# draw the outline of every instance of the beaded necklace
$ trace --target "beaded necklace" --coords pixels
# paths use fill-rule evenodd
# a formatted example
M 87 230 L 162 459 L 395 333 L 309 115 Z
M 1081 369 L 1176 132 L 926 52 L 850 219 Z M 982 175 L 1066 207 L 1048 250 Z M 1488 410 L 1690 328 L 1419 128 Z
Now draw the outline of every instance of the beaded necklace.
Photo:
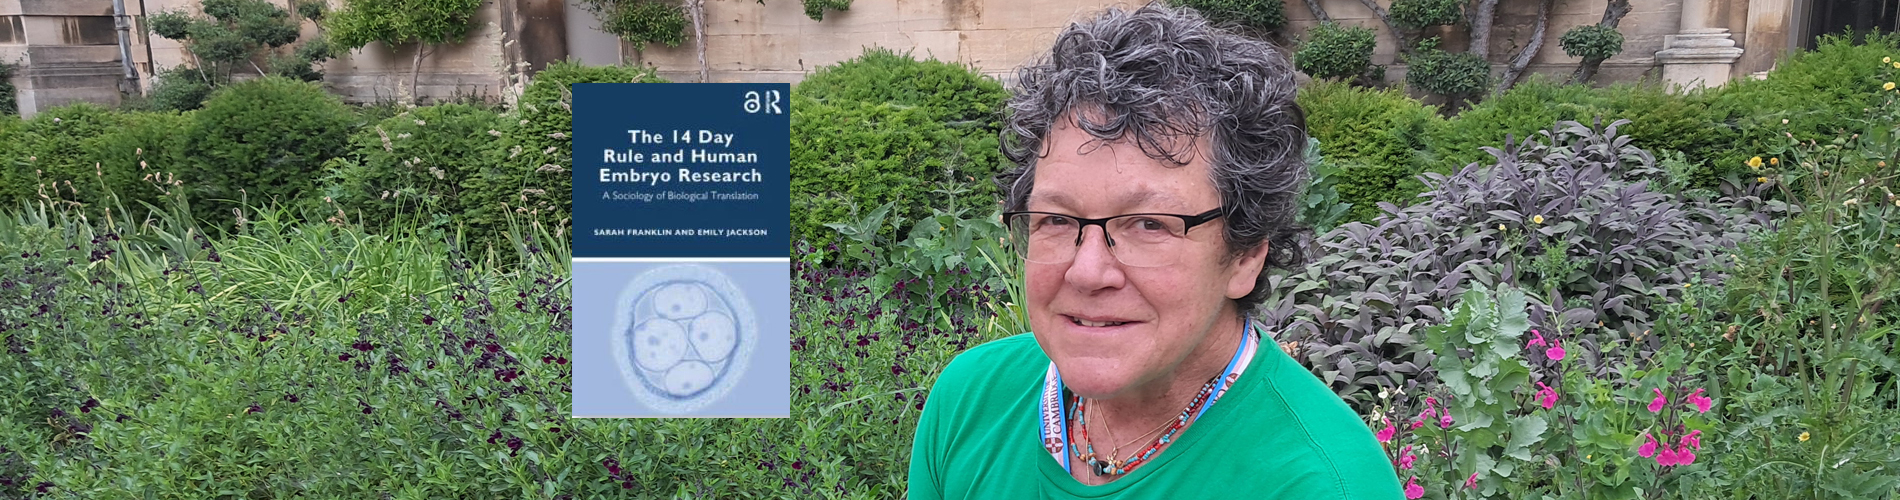
M 1125 474 L 1152 458 L 1160 446 L 1175 440 L 1174 434 L 1204 414 L 1237 380 L 1251 362 L 1259 346 L 1260 328 L 1251 321 L 1246 321 L 1243 331 L 1243 341 L 1228 364 L 1224 374 L 1209 382 L 1183 412 L 1184 417 L 1169 423 L 1171 429 L 1163 437 L 1137 453 L 1128 461 L 1107 462 L 1094 455 L 1091 442 L 1086 451 L 1073 449 L 1068 423 L 1072 404 L 1077 419 L 1084 419 L 1085 402 L 1076 397 L 1073 402 L 1066 396 L 1057 367 L 1052 361 L 1045 372 L 1044 391 L 1038 403 L 1041 419 L 1039 430 L 1042 446 L 1065 471 L 1072 471 L 1071 454 L 1084 460 L 1095 459 L 1088 464 L 1100 475 L 1109 475 L 1111 466 L 1116 471 L 1114 475 Z M 1080 438 L 1087 440 L 1086 425 L 1082 425 Z
M 1104 459 L 1096 455 L 1087 427 L 1087 402 L 1078 396 L 1076 398 L 1074 419 L 1080 422 L 1080 437 L 1087 451 L 1076 449 L 1077 457 L 1092 468 L 1095 475 L 1121 475 L 1130 472 L 1153 456 L 1159 448 L 1172 441 L 1173 437 L 1186 425 L 1190 418 L 1208 401 L 1221 377 L 1217 376 L 1210 379 L 1177 417 L 1168 424 L 1165 432 L 1142 449 L 1137 451 L 1127 460 L 1120 460 L 1114 456 Z

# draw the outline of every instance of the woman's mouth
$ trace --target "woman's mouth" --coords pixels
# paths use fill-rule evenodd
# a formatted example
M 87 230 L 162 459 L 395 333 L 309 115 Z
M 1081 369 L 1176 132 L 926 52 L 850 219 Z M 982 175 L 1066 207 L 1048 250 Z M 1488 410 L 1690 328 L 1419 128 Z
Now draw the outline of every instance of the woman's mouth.
M 1089 327 L 1110 327 L 1123 325 L 1129 323 L 1129 321 L 1114 321 L 1110 320 L 1096 321 L 1071 316 L 1067 316 L 1071 323 L 1075 325 Z

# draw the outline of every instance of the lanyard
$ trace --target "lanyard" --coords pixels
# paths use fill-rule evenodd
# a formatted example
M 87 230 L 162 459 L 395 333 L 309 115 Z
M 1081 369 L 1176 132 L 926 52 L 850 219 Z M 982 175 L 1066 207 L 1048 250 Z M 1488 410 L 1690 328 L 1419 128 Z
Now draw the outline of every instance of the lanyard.
M 1045 374 L 1044 389 L 1040 403 L 1041 425 L 1039 431 L 1043 448 L 1067 471 L 1071 471 L 1069 448 L 1072 444 L 1066 423 L 1070 409 L 1063 396 L 1061 377 L 1054 362 L 1050 362 Z M 1242 344 L 1228 364 L 1214 392 L 1189 421 L 1197 420 L 1210 407 L 1234 384 L 1250 363 L 1258 347 L 1259 335 L 1250 319 L 1245 325 Z

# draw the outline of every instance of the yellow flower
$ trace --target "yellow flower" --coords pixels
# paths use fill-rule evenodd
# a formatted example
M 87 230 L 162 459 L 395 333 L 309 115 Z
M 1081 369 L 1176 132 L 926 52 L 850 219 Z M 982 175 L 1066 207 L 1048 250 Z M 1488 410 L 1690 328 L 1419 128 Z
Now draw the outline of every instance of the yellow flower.
M 1778 158 L 1770 158 L 1769 160 L 1769 164 L 1772 165 L 1778 165 L 1779 161 Z
M 1533 223 L 1539 224 L 1543 223 L 1544 219 L 1541 215 L 1534 215 L 1532 219 Z
M 1759 169 L 1763 162 L 1761 157 L 1757 156 L 1751 158 L 1745 163 L 1752 168 Z
M 1805 431 L 1799 435 L 1798 440 L 1804 442 L 1810 439 L 1810 433 Z
M 1882 86 L 1883 90 L 1894 90 L 1895 86 L 1895 82 L 1887 82 Z
M 1897 62 L 1893 63 L 1893 65 L 1896 69 L 1900 69 L 1900 62 Z
M 1501 231 L 1506 230 L 1506 226 L 1503 224 L 1499 224 L 1497 228 Z M 1896 204 L 1900 206 L 1900 201 L 1897 201 Z
M 1758 182 L 1763 183 L 1767 181 L 1766 177 L 1758 177 Z

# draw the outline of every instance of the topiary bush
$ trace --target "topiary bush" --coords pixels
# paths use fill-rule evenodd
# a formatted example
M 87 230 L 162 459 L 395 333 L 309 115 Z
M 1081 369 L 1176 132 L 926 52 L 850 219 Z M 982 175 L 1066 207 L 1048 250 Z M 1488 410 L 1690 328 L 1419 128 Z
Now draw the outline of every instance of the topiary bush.
M 1284 2 L 1277 0 L 1167 0 L 1169 6 L 1193 8 L 1212 23 L 1237 26 L 1257 34 L 1276 32 L 1287 24 Z
M 853 205 L 865 210 L 895 201 L 894 223 L 880 233 L 879 241 L 899 241 L 898 235 L 908 234 L 909 222 L 929 217 L 934 209 L 993 207 L 998 202 L 991 179 L 1004 164 L 997 145 L 1001 104 L 1006 96 L 1000 84 L 959 65 L 932 60 L 920 61 L 876 47 L 857 58 L 817 71 L 793 89 L 791 157 L 794 236 L 825 252 L 841 240 L 836 231 L 824 225 L 853 219 Z
M 582 0 L 581 7 L 593 13 L 600 22 L 602 31 L 615 35 L 633 44 L 636 50 L 643 50 L 646 43 L 661 43 L 673 48 L 683 43 L 688 23 L 684 10 L 674 3 L 655 0 Z
M 1367 221 L 1378 214 L 1377 203 L 1409 204 L 1425 187 L 1414 178 L 1429 165 L 1424 161 L 1428 138 L 1447 125 L 1434 106 L 1425 105 L 1396 89 L 1383 90 L 1355 87 L 1342 82 L 1315 81 L 1300 89 L 1296 101 L 1305 113 L 1308 134 L 1320 141 L 1321 154 L 1338 169 L 1332 176 L 1341 201 L 1353 205 L 1345 220 Z
M 1405 80 L 1410 87 L 1436 94 L 1454 96 L 1471 94 L 1489 88 L 1490 67 L 1488 62 L 1474 54 L 1463 52 L 1448 52 L 1434 48 L 1427 48 L 1407 57 L 1408 68 Z
M 314 83 L 271 76 L 224 87 L 207 100 L 203 108 L 193 113 L 192 126 L 182 132 L 186 135 L 188 163 L 180 165 L 180 177 L 186 181 L 195 215 L 217 227 L 229 227 L 235 210 L 243 205 L 260 206 L 271 203 L 290 206 L 301 195 L 316 192 L 323 163 L 344 153 L 348 134 L 356 119 L 351 109 Z
M 501 133 L 502 116 L 493 110 L 465 104 L 444 104 L 415 109 L 360 129 L 350 137 L 350 155 L 332 160 L 327 164 L 326 195 L 353 218 L 378 224 L 392 224 L 402 227 L 449 228 L 457 215 L 467 212 L 464 184 L 484 170 L 483 165 L 497 157 L 490 151 Z
M 1465 2 L 1458 0 L 1392 0 L 1388 15 L 1394 24 L 1403 28 L 1418 29 L 1435 26 L 1456 24 L 1463 20 L 1461 4 Z
M 1621 52 L 1624 36 L 1616 28 L 1592 24 L 1578 26 L 1564 33 L 1560 38 L 1560 43 L 1566 54 L 1575 57 L 1600 60 L 1607 59 Z
M 463 222 L 471 227 L 479 241 L 500 241 L 499 236 L 510 227 L 510 218 L 524 224 L 538 223 L 552 234 L 571 226 L 572 166 L 572 83 L 665 83 L 649 69 L 623 66 L 587 66 L 571 61 L 553 63 L 535 76 L 511 111 L 504 116 L 489 157 L 463 186 Z
M 1281 344 L 1363 413 L 1375 399 L 1373 387 L 1405 388 L 1410 380 L 1430 377 L 1431 352 L 1418 346 L 1418 328 L 1442 321 L 1468 282 L 1492 286 L 1503 283 L 1535 291 L 1531 319 L 1534 325 L 1564 324 L 1563 331 L 1591 330 L 1577 337 L 1589 347 L 1605 332 L 1625 336 L 1646 330 L 1653 320 L 1648 311 L 1687 282 L 1719 282 L 1722 277 L 1703 273 L 1759 224 L 1756 218 L 1787 211 L 1786 205 L 1761 200 L 1762 187 L 1731 191 L 1719 200 L 1685 197 L 1652 190 L 1643 179 L 1657 175 L 1652 157 L 1617 132 L 1621 121 L 1597 130 L 1573 121 L 1540 133 L 1540 140 L 1490 150 L 1495 162 L 1467 167 L 1452 175 L 1423 174 L 1428 190 L 1420 203 L 1403 209 L 1386 203 L 1373 223 L 1349 223 L 1318 237 L 1319 258 L 1303 270 L 1271 277 L 1272 295 L 1261 312 L 1268 324 L 1286 333 Z
M 176 186 L 162 185 L 177 180 L 178 169 L 186 163 L 187 137 L 178 132 L 192 127 L 192 116 L 170 111 L 134 112 L 117 114 L 117 127 L 93 139 L 88 140 L 84 146 L 92 160 L 100 165 L 105 182 L 117 196 L 117 200 L 101 200 L 121 206 L 136 220 L 147 215 L 152 207 L 163 207 L 161 196 Z M 117 209 L 112 206 L 102 206 L 102 209 Z
M 1372 29 L 1363 27 L 1346 27 L 1330 22 L 1324 22 L 1308 31 L 1308 39 L 1300 45 L 1294 55 L 1294 64 L 1297 69 L 1317 79 L 1331 79 L 1352 80 L 1368 73 L 1371 68 L 1371 58 L 1375 45 L 1375 34 Z

